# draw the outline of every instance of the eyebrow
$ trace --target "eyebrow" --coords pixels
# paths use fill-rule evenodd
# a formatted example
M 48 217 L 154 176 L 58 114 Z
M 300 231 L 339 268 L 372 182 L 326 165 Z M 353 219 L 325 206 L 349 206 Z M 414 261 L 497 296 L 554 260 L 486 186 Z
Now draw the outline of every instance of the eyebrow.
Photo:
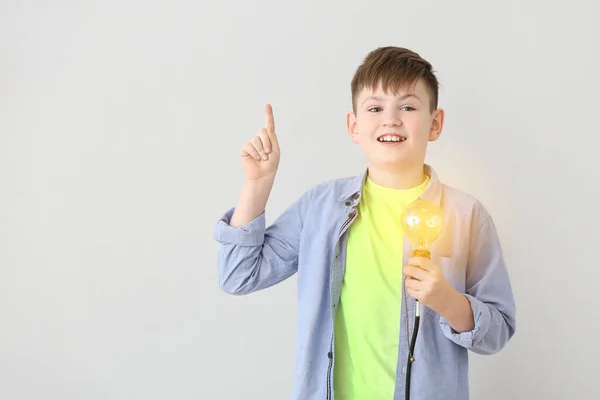
M 408 93 L 398 98 L 398 100 L 404 100 L 410 97 L 413 97 L 420 101 L 422 101 L 421 100 L 418 95 L 417 95 L 414 93 Z M 382 97 L 376 96 L 368 96 L 362 103 L 363 106 L 368 100 L 382 101 L 383 99 Z

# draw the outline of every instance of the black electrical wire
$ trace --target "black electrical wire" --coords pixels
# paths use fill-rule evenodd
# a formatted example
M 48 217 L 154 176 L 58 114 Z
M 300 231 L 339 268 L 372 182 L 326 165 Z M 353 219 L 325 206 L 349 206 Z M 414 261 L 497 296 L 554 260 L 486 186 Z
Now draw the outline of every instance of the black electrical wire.
M 414 353 L 420 322 L 420 302 L 416 299 L 415 308 L 415 314 L 414 325 L 410 342 L 408 338 L 409 334 L 409 327 L 408 308 L 405 313 L 406 319 L 406 333 L 408 348 L 408 358 L 406 366 L 405 396 L 405 400 L 410 400 L 410 390 L 411 378 L 412 364 L 415 360 Z M 405 306 L 408 306 L 408 299 L 406 287 L 406 280 L 413 278 L 406 275 L 404 282 L 403 289 Z
M 415 318 L 415 322 L 412 335 L 407 363 L 405 389 L 405 399 L 408 400 L 410 399 L 411 370 L 412 364 L 415 361 L 413 356 L 418 332 L 420 317 L 418 314 Z

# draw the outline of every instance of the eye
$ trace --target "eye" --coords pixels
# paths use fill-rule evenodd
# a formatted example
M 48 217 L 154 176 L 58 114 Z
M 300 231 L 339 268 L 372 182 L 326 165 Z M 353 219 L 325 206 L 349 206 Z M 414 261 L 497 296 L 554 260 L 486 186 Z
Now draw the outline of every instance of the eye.
M 416 109 L 410 106 L 404 106 L 400 108 L 400 110 L 405 111 L 413 111 Z
M 368 111 L 373 112 L 380 112 L 382 108 L 380 107 L 373 107 L 369 109 L 368 110 Z

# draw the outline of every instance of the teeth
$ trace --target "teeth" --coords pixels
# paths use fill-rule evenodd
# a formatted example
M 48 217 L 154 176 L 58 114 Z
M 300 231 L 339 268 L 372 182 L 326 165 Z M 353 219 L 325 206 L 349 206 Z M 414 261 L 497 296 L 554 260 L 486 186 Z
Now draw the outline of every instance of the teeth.
M 378 141 L 383 142 L 401 142 L 407 139 L 403 138 L 401 138 L 397 136 L 386 135 L 388 136 L 383 136 L 378 139 Z

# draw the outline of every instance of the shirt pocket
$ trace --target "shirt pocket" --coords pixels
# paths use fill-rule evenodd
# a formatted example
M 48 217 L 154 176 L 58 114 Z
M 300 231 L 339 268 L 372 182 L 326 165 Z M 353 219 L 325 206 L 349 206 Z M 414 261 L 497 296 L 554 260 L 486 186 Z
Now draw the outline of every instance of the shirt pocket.
M 445 277 L 454 288 L 461 293 L 464 293 L 466 289 L 466 270 L 468 261 L 466 257 L 460 256 L 455 256 L 453 257 L 433 257 L 432 260 L 442 271 Z

